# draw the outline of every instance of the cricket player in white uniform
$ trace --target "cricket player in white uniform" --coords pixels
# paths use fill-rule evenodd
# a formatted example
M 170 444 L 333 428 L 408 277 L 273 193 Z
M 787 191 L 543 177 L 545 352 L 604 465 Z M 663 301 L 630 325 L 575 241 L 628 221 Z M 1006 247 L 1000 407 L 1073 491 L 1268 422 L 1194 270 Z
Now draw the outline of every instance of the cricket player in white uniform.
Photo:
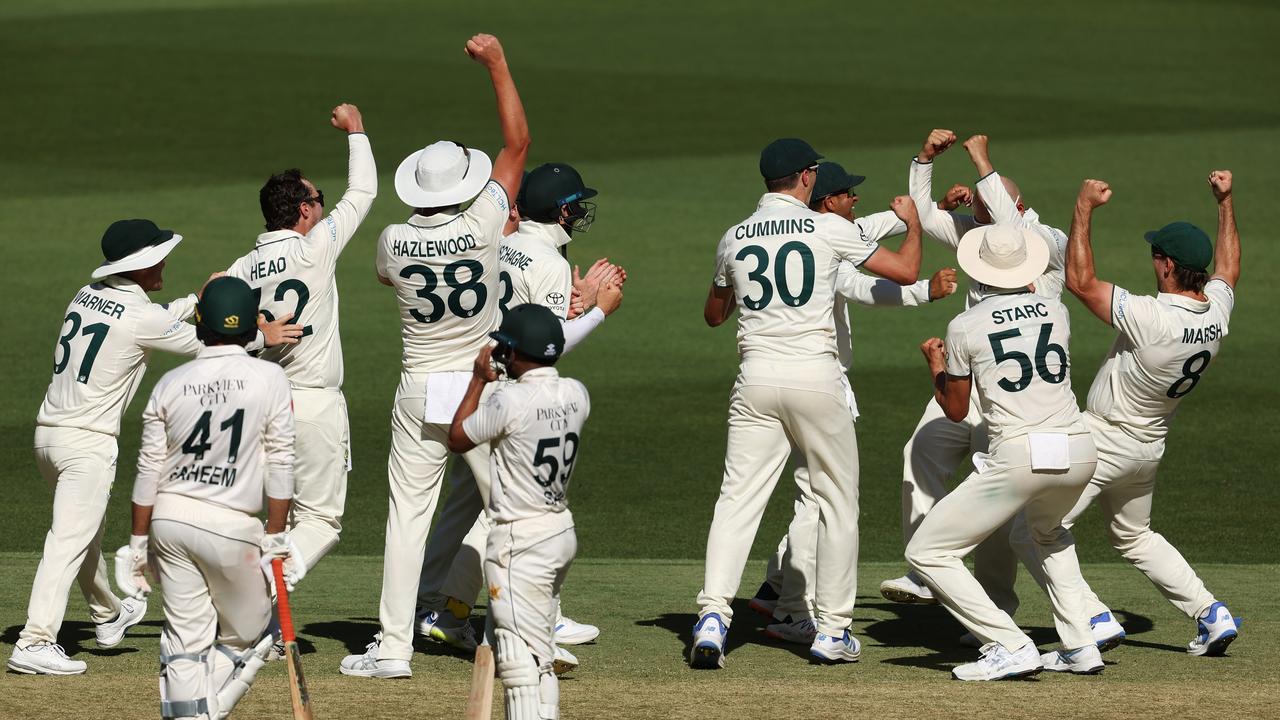
M 118 454 L 117 441 L 122 416 L 139 385 L 154 350 L 192 356 L 201 349 L 194 328 L 185 322 L 194 310 L 198 298 L 193 294 L 162 305 L 150 302 L 146 293 L 162 289 L 165 259 L 183 238 L 170 230 L 162 230 L 149 220 L 124 220 L 111 224 L 101 241 L 105 261 L 91 274 L 94 282 L 79 289 L 67 309 L 53 354 L 53 376 L 36 420 L 35 451 L 38 469 L 54 492 L 53 518 L 33 584 L 26 622 L 8 662 L 8 668 L 21 673 L 66 675 L 86 672 L 86 663 L 68 658 L 57 642 L 72 582 L 77 580 L 88 604 L 99 647 L 115 647 L 127 629 L 143 619 L 147 603 L 141 599 L 118 599 L 111 589 L 100 547 L 109 493 L 114 480 Z M 295 343 L 300 329 L 282 320 L 259 326 L 269 343 Z
M 849 632 L 856 584 L 858 483 L 856 442 L 845 377 L 838 358 L 834 320 L 835 280 L 840 261 L 848 261 L 904 285 L 916 282 L 921 258 L 918 221 L 909 197 L 895 198 L 894 205 L 915 227 L 897 254 L 861 237 L 855 225 L 836 215 L 814 213 L 808 206 L 820 156 L 802 139 L 778 139 L 761 153 L 760 168 L 767 190 L 753 215 L 728 229 L 718 245 L 716 273 L 703 312 L 709 326 L 722 325 L 741 304 L 738 337 L 741 370 L 730 401 L 725 471 L 708 538 L 704 586 L 697 599 L 700 609 L 689 660 L 694 668 L 723 668 L 724 643 L 741 574 L 767 501 L 795 444 L 809 469 L 809 486 L 799 491 L 812 495 L 818 508 L 815 597 L 818 634 L 809 651 L 818 661 L 857 661 L 861 647 Z
M 1066 234 L 1041 222 L 1036 212 L 1025 205 L 1020 189 L 1010 180 L 997 174 L 989 158 L 987 136 L 976 135 L 963 143 L 980 177 L 974 194 L 962 186 L 953 187 L 942 203 L 936 205 L 932 197 L 932 160 L 956 142 L 956 135 L 947 129 L 934 129 L 911 165 L 909 185 L 925 232 L 949 248 L 955 249 L 963 235 L 974 228 L 990 224 L 1010 224 L 1032 230 L 1049 251 L 1047 270 L 1034 283 L 1036 295 L 1058 300 L 1064 284 L 1064 260 Z M 929 401 L 904 451 L 902 508 L 904 544 L 909 543 L 921 520 L 947 491 L 946 484 L 970 455 L 987 450 L 988 431 L 975 395 L 964 422 L 953 423 L 945 418 L 936 402 Z M 1015 612 L 1019 601 L 1014 590 L 1018 560 L 1008 541 L 1009 528 L 1003 528 L 975 551 L 975 575 L 998 606 L 1011 615 Z M 885 598 L 897 602 L 933 602 L 932 592 L 910 571 L 902 577 L 881 582 L 880 591 Z M 970 282 L 965 305 L 970 307 L 984 295 L 980 283 Z M 949 212 L 960 202 L 973 205 L 973 214 Z M 976 645 L 972 636 L 964 636 L 962 643 Z
M 518 304 L 537 304 L 548 308 L 562 320 L 566 354 L 620 306 L 625 271 L 602 260 L 591 267 L 585 282 L 573 272 L 562 252 L 574 234 L 587 232 L 594 220 L 596 190 L 586 186 L 577 170 L 564 163 L 548 163 L 528 173 L 521 184 L 519 213 L 525 217 L 503 238 L 500 253 L 500 306 L 503 313 Z M 455 464 L 450 476 L 451 491 L 427 548 L 419 589 L 420 633 L 467 651 L 474 651 L 475 641 L 469 618 L 472 603 L 484 585 L 482 558 L 489 521 L 484 515 L 484 492 L 465 464 Z M 593 641 L 600 633 L 597 628 L 559 615 L 556 624 L 556 643 L 577 644 Z M 586 311 L 569 318 L 569 304 L 575 288 L 581 288 L 580 297 Z M 558 647 L 559 668 L 577 665 L 577 659 Z M 474 521 L 459 547 L 455 542 L 458 524 L 470 520 Z
M 335 275 L 338 258 L 370 209 L 378 189 L 375 162 L 359 109 L 344 103 L 332 109 L 331 125 L 347 133 L 349 151 L 348 188 L 331 212 L 324 216 L 324 196 L 297 168 L 272 176 L 260 191 L 260 204 L 267 232 L 258 236 L 253 250 L 233 263 L 227 274 L 245 280 L 255 292 L 262 313 L 269 319 L 291 313 L 295 322 L 303 326 L 303 335 L 298 345 L 265 351 L 260 357 L 283 366 L 292 386 L 296 426 L 295 494 L 289 526 L 299 551 L 293 562 L 295 583 L 338 543 L 345 503 L 347 474 L 350 469 L 350 437 L 346 403 L 341 389 L 344 371 L 339 325 L 339 301 Z
M 809 645 L 816 634 L 812 608 L 813 552 L 816 546 L 817 509 L 806 493 L 796 492 L 794 517 L 776 552 L 767 564 L 766 579 L 749 604 L 753 610 L 775 621 L 766 628 L 766 634 L 774 638 Z M 931 278 L 906 286 L 862 273 L 851 262 L 841 262 L 837 271 L 834 313 L 840 363 L 846 377 L 852 366 L 852 341 L 847 302 L 870 306 L 919 306 L 953 293 L 957 286 L 955 269 L 942 269 Z M 907 231 L 907 224 L 891 210 L 860 217 L 855 216 L 854 207 L 859 199 L 856 188 L 866 177 L 850 174 L 836 162 L 821 162 L 818 167 L 814 190 L 809 205 L 814 212 L 835 214 L 854 223 L 862 237 L 873 242 Z M 808 471 L 803 457 L 793 450 L 795 483 L 800 487 L 808 486 Z M 792 548 L 787 536 L 810 537 L 812 542 Z M 859 415 L 851 385 L 848 389 L 848 399 L 855 421 Z
M 1090 237 L 1092 211 L 1110 199 L 1110 186 L 1098 180 L 1085 180 L 1077 200 L 1068 248 L 1067 286 L 1095 316 L 1117 330 L 1117 336 L 1090 389 L 1084 418 L 1098 449 L 1098 470 L 1062 523 L 1069 529 L 1093 501 L 1100 503 L 1112 545 L 1156 586 L 1167 600 L 1197 623 L 1197 633 L 1186 649 L 1192 655 L 1221 655 L 1238 635 L 1237 624 L 1227 607 L 1213 596 L 1176 548 L 1150 527 L 1154 485 L 1170 426 L 1183 398 L 1198 387 L 1226 336 L 1240 269 L 1240 248 L 1234 213 L 1231 172 L 1223 170 L 1211 172 L 1208 179 L 1219 209 L 1216 250 L 1203 230 L 1181 221 L 1147 234 L 1159 294 L 1155 297 L 1136 295 L 1096 276 Z M 1110 608 L 1085 586 L 1089 614 L 1111 616 Z M 1020 552 L 1027 547 L 1026 537 L 1015 532 Z M 1044 575 L 1028 564 L 1041 582 Z M 1209 277 L 1209 262 L 1214 262 L 1214 274 Z
M 1061 526 L 1062 516 L 1072 507 L 1096 466 L 1096 452 L 1071 390 L 1069 367 L 1069 316 L 1062 302 L 1031 293 L 1032 284 L 1045 272 L 1050 253 L 1037 232 L 1028 228 L 1001 223 L 967 232 L 956 251 L 964 272 L 983 286 L 983 297 L 949 323 L 945 342 L 935 337 L 922 344 L 938 403 L 948 420 L 961 423 L 968 416 L 972 393 L 977 395 L 989 433 L 988 451 L 974 454 L 975 471 L 933 507 L 920 524 L 906 549 L 906 561 L 934 592 L 940 603 L 983 643 L 980 660 L 953 668 L 953 677 L 962 680 L 1000 680 L 1036 674 L 1044 668 L 1034 642 L 992 600 L 964 565 L 963 558 L 985 539 L 1022 513 L 1033 541 L 1036 564 L 1044 566 L 1055 622 L 1071 672 L 1093 674 L 1103 670 L 1100 652 L 1094 642 L 1084 604 L 1084 588 L 1070 532 Z
M 250 357 L 243 347 L 253 339 L 252 321 L 259 305 L 246 282 L 225 276 L 209 282 L 197 308 L 198 330 L 203 346 L 195 359 L 167 373 L 155 386 L 143 415 L 143 433 L 133 494 L 131 540 L 116 556 L 128 560 L 116 570 L 121 588 L 143 597 L 150 589 L 145 573 L 149 563 L 163 589 L 165 624 L 160 641 L 160 715 L 168 720 L 226 718 L 251 686 L 269 651 L 274 638 L 268 630 L 273 603 L 264 572 L 264 555 L 287 557 L 296 551 L 284 530 L 293 493 L 294 429 L 289 381 L 279 365 Z M 268 509 L 266 527 L 257 517 L 265 496 Z
M 499 324 L 498 253 L 511 199 L 518 192 L 530 140 L 525 113 L 498 38 L 482 34 L 467 41 L 467 54 L 487 68 L 494 87 L 504 146 L 493 162 L 484 152 L 449 141 L 436 142 L 408 156 L 396 170 L 396 195 L 415 211 L 406 223 L 387 226 L 379 237 L 376 269 L 380 282 L 395 289 L 400 312 L 404 362 L 392 414 L 392 440 L 388 462 L 389 502 L 379 620 L 382 630 L 363 654 L 346 656 L 341 663 L 342 674 L 382 678 L 410 677 L 416 599 L 425 548 L 450 452 L 447 445 L 449 424 L 464 393 L 474 358 Z M 483 444 L 461 456 L 487 488 L 490 451 Z M 470 518 L 455 532 L 459 544 L 471 523 Z
M 494 336 L 498 347 L 482 349 L 475 360 L 472 378 L 449 431 L 449 448 L 463 453 L 480 444 L 492 444 L 492 469 L 488 508 L 493 524 L 488 536 L 484 571 L 489 583 L 489 633 L 496 650 L 497 674 L 504 686 L 506 715 L 510 720 L 554 720 L 559 717 L 559 684 L 553 669 L 553 637 L 559 593 L 577 549 L 573 518 L 567 506 L 566 492 L 582 446 L 582 429 L 591 409 L 588 393 L 580 381 L 560 377 L 553 366 L 566 345 L 560 318 L 542 305 L 523 304 L 511 308 Z M 495 358 L 515 382 L 505 384 L 480 404 L 486 385 L 499 377 L 491 362 Z

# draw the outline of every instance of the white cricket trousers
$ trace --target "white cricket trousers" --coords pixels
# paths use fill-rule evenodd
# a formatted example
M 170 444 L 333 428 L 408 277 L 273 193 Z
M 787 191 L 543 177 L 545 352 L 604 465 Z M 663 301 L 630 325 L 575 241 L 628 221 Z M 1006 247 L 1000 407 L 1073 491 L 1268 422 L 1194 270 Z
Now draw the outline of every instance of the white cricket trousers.
M 450 453 L 447 446 L 448 426 L 441 424 L 424 424 L 425 374 L 402 372 L 392 412 L 392 434 L 388 465 L 389 501 L 385 540 L 383 577 L 379 615 L 382 633 L 378 659 L 410 660 L 413 653 L 412 642 L 416 600 L 427 540 Z M 474 470 L 488 474 L 489 447 L 486 443 L 466 453 L 461 458 Z
M 725 470 L 708 537 L 704 585 L 697 598 L 701 616 L 715 611 L 728 622 L 732 617 L 731 603 L 739 588 L 741 576 L 768 500 L 786 464 L 794 441 L 809 470 L 809 488 L 799 487 L 801 494 L 810 494 L 818 510 L 814 589 L 818 631 L 839 638 L 851 624 L 855 592 L 858 548 L 858 457 L 852 416 L 841 378 L 844 373 L 834 358 L 781 361 L 745 358 L 730 400 Z M 791 543 L 807 541 L 792 537 Z
M 210 688 L 210 674 L 204 659 L 221 650 L 214 643 L 241 655 L 263 638 L 271 618 L 272 606 L 266 578 L 260 564 L 261 552 L 259 544 L 263 531 L 260 519 L 216 504 L 169 493 L 159 493 L 153 512 L 150 537 L 151 561 L 162 590 L 165 625 L 161 635 L 162 685 L 170 702 L 199 702 L 220 688 Z
M 974 462 L 979 468 L 933 507 L 920 524 L 906 550 L 906 560 L 934 592 L 939 602 L 984 644 L 996 641 L 1012 652 L 1031 641 L 1006 612 L 996 606 L 962 561 L 981 542 L 1022 512 L 1034 544 L 1035 563 L 1044 568 L 1057 631 L 1066 650 L 1093 644 L 1084 598 L 1085 587 L 1075 551 L 1074 537 L 1060 524 L 1093 474 L 1097 461 L 1095 446 L 1088 432 L 1069 435 L 1069 471 L 1037 472 L 1031 470 L 1028 437 L 1020 436 L 1004 439 L 989 454 L 979 455 Z
M 418 586 L 418 604 L 421 609 L 443 611 L 450 597 L 472 606 L 484 587 L 483 565 L 487 546 L 487 537 L 491 524 L 485 509 L 488 503 L 489 473 L 487 464 L 483 473 L 476 474 L 467 462 L 455 460 L 449 472 L 450 492 L 443 505 L 438 520 L 429 537 Z
M 1086 412 L 1083 416 L 1097 447 L 1098 461 L 1095 473 L 1074 506 L 1063 519 L 1063 526 L 1070 529 L 1092 502 L 1097 501 L 1108 524 L 1107 529 L 1112 546 L 1131 564 L 1143 573 L 1170 603 L 1194 620 L 1217 601 L 1177 549 L 1151 528 L 1152 503 L 1157 470 L 1164 448 L 1163 442 L 1143 443 L 1130 436 L 1119 427 L 1090 412 Z M 1085 595 L 1089 615 L 1093 616 L 1110 610 L 1086 584 Z M 1019 529 L 1013 537 L 1019 554 L 1026 558 L 1033 547 L 1029 537 Z M 1040 568 L 1027 560 L 1026 565 L 1042 586 L 1047 579 Z
M 350 436 L 347 408 L 342 392 L 337 389 L 294 388 L 292 393 L 295 422 L 295 489 L 289 524 L 290 534 L 301 553 L 307 567 L 311 568 L 338 543 L 347 489 L 347 475 L 350 468 Z
M 577 541 L 572 514 L 568 510 L 512 522 L 494 523 L 489 531 L 484 569 L 489 583 L 488 625 L 517 634 L 524 640 L 538 665 L 550 662 L 554 655 L 553 638 L 560 592 L 577 549 Z
M 964 420 L 957 423 L 948 419 L 936 401 L 930 399 L 912 435 L 903 450 L 902 523 L 904 546 L 908 545 L 923 519 L 948 492 L 947 485 L 966 460 L 975 454 L 988 452 L 989 434 L 987 425 L 982 417 L 976 391 L 971 394 L 968 412 Z M 1014 589 L 1019 557 L 1010 545 L 1011 523 L 999 529 L 974 549 L 974 576 L 997 606 L 1011 616 L 1020 604 Z
M 77 581 L 89 606 L 91 620 L 96 623 L 106 622 L 116 617 L 120 609 L 120 602 L 111 589 L 101 547 L 107 504 L 117 464 L 117 442 L 114 436 L 82 429 L 37 426 L 34 445 L 38 469 L 54 493 L 52 520 L 32 587 L 26 624 L 20 633 L 18 645 L 22 647 L 41 642 L 55 642 L 65 615 L 71 583 Z

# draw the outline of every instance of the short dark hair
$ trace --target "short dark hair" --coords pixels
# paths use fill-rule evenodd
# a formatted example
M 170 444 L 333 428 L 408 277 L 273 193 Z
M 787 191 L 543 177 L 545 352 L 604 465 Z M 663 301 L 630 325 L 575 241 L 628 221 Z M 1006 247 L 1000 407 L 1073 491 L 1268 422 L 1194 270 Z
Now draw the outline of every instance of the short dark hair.
M 780 178 L 764 180 L 768 192 L 780 192 L 793 189 L 800 182 L 800 177 L 804 169 Z
M 246 346 L 255 340 L 258 330 L 255 322 L 253 328 L 238 336 L 228 336 L 219 334 L 209 330 L 202 325 L 196 324 L 197 339 L 205 346 L 232 345 Z
M 300 205 L 312 197 L 311 191 L 304 184 L 302 171 L 297 168 L 291 168 L 270 177 L 260 190 L 260 204 L 266 230 L 273 231 L 288 229 L 294 227 L 300 219 Z
M 1173 263 L 1173 279 L 1181 290 L 1200 293 L 1209 280 L 1209 273 L 1205 270 L 1196 270 L 1179 265 L 1166 255 L 1153 247 L 1151 256 L 1168 259 Z

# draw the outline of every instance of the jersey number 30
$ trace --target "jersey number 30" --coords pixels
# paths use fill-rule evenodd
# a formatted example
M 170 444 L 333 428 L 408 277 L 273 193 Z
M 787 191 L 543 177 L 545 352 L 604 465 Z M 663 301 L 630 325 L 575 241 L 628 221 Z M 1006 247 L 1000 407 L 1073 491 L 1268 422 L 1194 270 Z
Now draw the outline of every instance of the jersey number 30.
M 760 310 L 768 306 L 774 298 L 775 286 L 778 294 L 786 306 L 797 307 L 805 305 L 813 294 L 815 280 L 815 262 L 812 252 L 808 246 L 798 241 L 792 241 L 781 245 L 773 261 L 773 283 L 766 274 L 770 263 L 768 251 L 760 245 L 748 245 L 739 250 L 734 259 L 740 262 L 749 257 L 756 258 L 756 268 L 748 272 L 748 279 L 760 286 L 761 293 L 758 299 L 743 295 L 742 302 L 750 310 Z M 793 293 L 787 279 L 787 261 L 792 253 L 798 254 L 801 262 L 802 284 L 798 293 Z

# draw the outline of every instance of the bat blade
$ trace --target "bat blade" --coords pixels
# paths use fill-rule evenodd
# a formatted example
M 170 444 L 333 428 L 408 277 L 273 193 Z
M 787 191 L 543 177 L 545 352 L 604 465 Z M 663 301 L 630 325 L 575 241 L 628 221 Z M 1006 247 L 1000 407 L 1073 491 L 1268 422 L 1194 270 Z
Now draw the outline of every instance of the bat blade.
M 466 720 L 490 720 L 492 707 L 492 696 L 495 670 L 494 659 L 491 646 L 487 644 L 482 644 L 477 647 L 474 660 L 472 682 L 465 715 Z
M 295 640 L 285 644 L 288 675 L 290 681 L 291 701 L 293 709 L 294 720 L 313 720 L 313 713 L 301 663 L 301 652 Z

